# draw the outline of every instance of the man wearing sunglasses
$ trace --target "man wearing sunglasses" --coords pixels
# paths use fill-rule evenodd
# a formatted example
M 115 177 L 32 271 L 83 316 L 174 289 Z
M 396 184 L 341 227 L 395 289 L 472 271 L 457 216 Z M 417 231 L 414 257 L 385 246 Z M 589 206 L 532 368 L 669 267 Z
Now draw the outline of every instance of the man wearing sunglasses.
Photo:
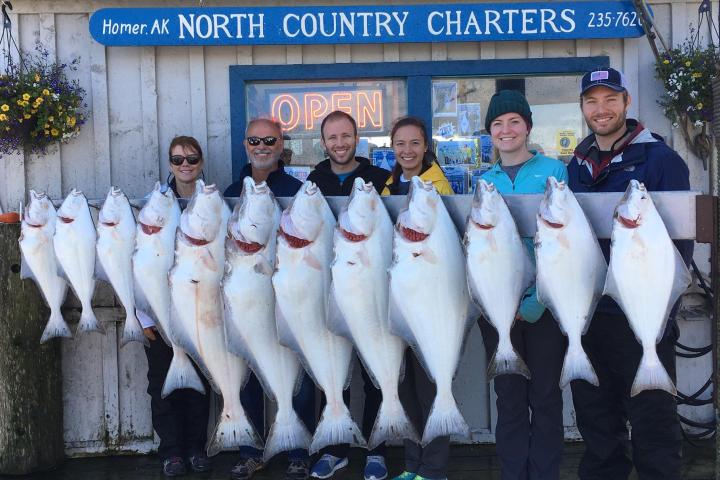
M 302 183 L 284 171 L 284 165 L 280 157 L 284 148 L 281 126 L 275 121 L 265 118 L 255 118 L 248 123 L 244 143 L 249 163 L 241 171 L 240 179 L 228 187 L 224 194 L 227 198 L 240 195 L 244 178 L 251 175 L 256 184 L 265 181 L 276 197 L 287 197 L 295 195 Z M 252 373 L 241 393 L 241 403 L 258 432 L 262 432 L 264 424 L 264 399 L 262 387 L 255 375 Z M 309 376 L 304 373 L 301 385 L 293 399 L 293 406 L 309 430 L 313 432 L 315 425 L 314 403 L 315 397 L 315 387 Z M 231 471 L 231 479 L 236 480 L 247 480 L 264 467 L 262 450 L 247 446 L 240 446 L 240 460 Z M 286 473 L 285 480 L 303 480 L 308 477 L 309 455 L 307 450 L 299 449 L 288 452 L 289 464 Z
M 626 480 L 634 465 L 641 480 L 680 479 L 682 436 L 677 414 L 676 398 L 663 390 L 648 390 L 631 398 L 630 389 L 643 351 L 619 306 L 608 297 L 602 297 L 582 343 L 600 379 L 598 388 L 584 381 L 571 382 L 577 425 L 587 447 L 579 467 L 579 478 L 583 480 L 609 479 Z M 643 182 L 649 191 L 689 190 L 689 171 L 681 157 L 663 142 L 661 137 L 648 131 L 637 120 L 626 118 L 631 101 L 622 72 L 610 68 L 586 73 L 581 82 L 580 105 L 583 116 L 592 133 L 578 145 L 568 166 L 569 186 L 575 192 L 624 192 L 632 179 Z M 657 346 L 658 355 L 671 377 L 675 380 L 675 356 L 674 345 L 679 333 L 674 320 L 675 306 L 664 335 Z M 676 245 L 687 263 L 692 257 L 693 241 L 677 241 Z M 627 420 L 632 426 L 632 460 L 627 454 L 628 437 Z M 600 243 L 607 260 L 609 256 L 610 241 L 603 238 Z
M 224 197 L 238 197 L 241 193 L 243 181 L 246 176 L 251 176 L 256 183 L 266 181 L 273 194 L 277 197 L 285 197 L 294 196 L 302 184 L 301 182 L 285 172 L 284 164 L 280 158 L 283 153 L 284 145 L 282 130 L 280 124 L 270 119 L 264 118 L 255 118 L 248 123 L 244 142 L 248 163 L 241 172 L 239 180 L 230 185 L 224 193 Z
M 375 166 L 366 158 L 356 156 L 356 149 L 359 139 L 356 122 L 352 116 L 342 111 L 333 111 L 321 122 L 321 142 L 329 158 L 320 162 L 310 174 L 308 180 L 314 182 L 325 196 L 350 196 L 355 178 L 361 178 L 366 182 L 371 182 L 380 194 L 390 174 L 387 170 Z M 313 466 L 309 473 L 312 478 L 327 479 L 333 477 L 336 472 L 348 465 L 348 453 L 351 447 L 347 444 L 329 446 L 321 450 L 321 457 Z M 363 365 L 360 368 L 364 384 L 365 400 L 362 425 L 363 435 L 368 439 L 382 399 L 380 390 L 375 388 Z M 364 480 L 384 480 L 387 476 L 387 469 L 385 463 L 385 443 L 368 452 L 364 474 Z M 343 394 L 345 403 L 349 404 L 350 394 L 348 388 Z

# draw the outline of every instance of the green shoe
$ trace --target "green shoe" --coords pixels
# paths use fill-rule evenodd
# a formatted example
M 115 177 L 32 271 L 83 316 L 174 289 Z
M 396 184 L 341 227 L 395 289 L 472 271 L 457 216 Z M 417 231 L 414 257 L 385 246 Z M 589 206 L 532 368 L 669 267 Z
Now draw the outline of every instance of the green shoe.
M 405 471 L 398 476 L 393 478 L 392 480 L 415 480 L 422 477 L 417 476 L 415 473 L 413 473 Z

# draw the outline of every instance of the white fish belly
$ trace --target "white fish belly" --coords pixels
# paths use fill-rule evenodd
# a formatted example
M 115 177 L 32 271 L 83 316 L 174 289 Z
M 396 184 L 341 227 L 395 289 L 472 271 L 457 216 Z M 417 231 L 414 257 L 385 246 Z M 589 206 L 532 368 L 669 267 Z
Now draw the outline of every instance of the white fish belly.
M 94 271 L 95 267 L 95 237 L 94 232 L 83 232 L 62 223 L 58 221 L 54 242 L 56 257 L 84 308 L 89 308 L 95 285 Z

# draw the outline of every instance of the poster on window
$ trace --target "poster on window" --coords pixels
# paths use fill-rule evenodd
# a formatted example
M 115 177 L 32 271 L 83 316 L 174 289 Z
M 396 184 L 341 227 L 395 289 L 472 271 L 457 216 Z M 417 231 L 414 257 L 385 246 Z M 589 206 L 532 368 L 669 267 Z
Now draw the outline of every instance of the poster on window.
M 481 120 L 481 105 L 478 103 L 462 103 L 458 105 L 458 118 L 457 122 L 458 126 L 458 131 L 461 136 L 476 136 L 480 134 L 482 129 Z
M 477 144 L 475 139 L 470 139 L 466 140 L 451 140 L 438 142 L 437 150 L 436 154 L 441 165 L 452 165 L 475 164 L 478 157 L 478 151 Z
M 445 81 L 441 82 L 433 82 L 432 87 L 433 115 L 440 117 L 457 116 L 458 111 L 457 96 L 457 82 L 451 81 Z

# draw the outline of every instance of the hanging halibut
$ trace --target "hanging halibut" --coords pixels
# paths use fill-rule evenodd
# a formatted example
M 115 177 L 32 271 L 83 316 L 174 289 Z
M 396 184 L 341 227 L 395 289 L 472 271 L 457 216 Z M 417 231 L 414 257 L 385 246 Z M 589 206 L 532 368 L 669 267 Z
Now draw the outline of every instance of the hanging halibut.
M 104 334 L 105 330 L 94 314 L 91 303 L 95 287 L 96 247 L 97 235 L 86 198 L 81 191 L 73 189 L 70 194 L 66 197 L 57 213 L 58 217 L 53 243 L 60 271 L 69 282 L 82 307 L 81 315 L 78 327 L 78 332 L 98 332 Z
M 470 301 L 468 294 L 464 255 L 460 238 L 451 218 L 437 192 L 430 182 L 424 182 L 417 176 L 412 178 L 408 206 L 398 216 L 394 236 L 394 258 L 390 273 L 390 319 L 392 331 L 406 340 L 435 384 L 437 391 L 421 441 L 425 446 L 437 436 L 452 435 L 469 436 L 469 428 L 459 410 L 452 392 L 452 381 L 458 366 L 462 348 L 467 332 L 476 319 L 469 311 Z
M 563 387 L 573 380 L 585 380 L 597 386 L 599 382 L 594 369 L 582 346 L 581 337 L 587 330 L 602 292 L 607 266 L 604 257 L 593 230 L 575 197 L 564 182 L 559 182 L 553 177 L 548 177 L 545 192 L 537 217 L 537 229 L 535 241 L 537 272 L 536 286 L 539 301 L 549 309 L 568 339 L 568 346 L 563 365 L 559 386 Z
M 367 447 L 371 449 L 384 442 L 401 442 L 405 439 L 418 440 L 418 435 L 411 423 L 399 399 L 398 388 L 403 357 L 407 346 L 403 340 L 391 333 L 388 318 L 388 301 L 389 289 L 387 272 L 392 262 L 393 223 L 372 183 L 365 183 L 362 178 L 356 178 L 351 195 L 339 216 L 334 239 L 335 260 L 332 265 L 332 283 L 328 324 L 331 331 L 352 341 L 375 386 L 382 391 L 382 400 Z
M 272 279 L 276 297 L 276 319 L 280 342 L 295 351 L 318 387 L 324 391 L 327 401 L 310 446 L 311 454 L 328 445 L 341 444 L 365 445 L 365 441 L 343 400 L 343 390 L 349 386 L 352 346 L 348 340 L 329 331 L 326 324 L 331 275 L 330 270 L 335 222 L 331 209 L 317 186 L 307 180 L 282 214 L 277 244 L 277 267 Z
M 674 304 L 691 283 L 691 276 L 684 261 L 669 236 L 667 230 L 644 185 L 632 179 L 625 193 L 615 210 L 611 242 L 610 260 L 604 292 L 615 300 L 625 313 L 630 326 L 643 349 L 643 354 L 631 390 L 632 397 L 644 390 L 659 389 L 677 395 L 676 387 L 657 355 L 656 346 L 664 334 L 667 321 Z
M 280 208 L 266 183 L 256 185 L 251 176 L 244 178 L 242 193 L 228 224 L 228 235 L 226 241 L 226 272 L 223 282 L 223 292 L 225 308 L 225 324 L 228 351 L 246 359 L 260 381 L 268 397 L 277 403 L 277 412 L 265 444 L 264 455 L 265 463 L 279 452 L 308 448 L 311 440 L 310 434 L 293 408 L 293 393 L 302 377 L 302 370 L 295 352 L 279 344 L 275 316 L 275 301 L 272 283 L 276 250 L 276 236 L 281 214 Z
M 136 231 L 136 246 L 132 259 L 135 288 L 135 299 L 137 307 L 152 317 L 163 339 L 173 349 L 173 355 L 161 394 L 163 398 L 176 389 L 189 388 L 205 394 L 205 388 L 192 363 L 185 352 L 173 339 L 176 335 L 173 330 L 183 328 L 181 322 L 170 322 L 170 294 L 168 274 L 174 262 L 176 232 L 181 214 L 180 207 L 172 189 L 168 188 L 163 193 L 160 183 L 157 182 L 146 204 L 139 213 Z M 186 333 L 180 333 L 179 338 L 187 337 Z
M 226 448 L 235 448 L 242 445 L 260 448 L 260 441 L 240 402 L 240 392 L 249 372 L 245 361 L 227 352 L 221 294 L 221 284 L 224 268 L 224 239 L 230 212 L 215 185 L 206 186 L 202 180 L 197 180 L 195 192 L 187 207 L 182 213 L 176 239 L 175 264 L 169 274 L 171 298 L 171 319 L 181 323 L 182 328 L 172 329 L 180 346 L 190 354 L 206 375 L 215 391 L 223 396 L 223 406 L 218 423 L 208 439 L 207 453 L 211 456 Z
M 510 334 L 522 297 L 534 280 L 535 271 L 523 241 L 519 235 L 513 218 L 504 200 L 493 184 L 489 184 L 481 178 L 477 185 L 466 227 L 465 238 L 468 284 L 470 293 L 473 299 L 481 308 L 486 319 L 494 326 L 498 333 L 498 345 L 488 365 L 488 380 L 503 374 L 519 374 L 530 379 L 529 369 L 512 344 Z
M 125 310 L 126 316 L 124 328 L 121 340 L 121 347 L 132 341 L 149 345 L 135 312 L 134 287 L 132 265 L 132 256 L 135 245 L 136 229 L 135 221 L 129 201 L 121 189 L 113 186 L 108 193 L 105 201 L 98 215 L 97 234 L 97 261 L 99 277 L 109 282 L 117 295 Z
M 39 342 L 43 343 L 54 337 L 72 337 L 70 330 L 62 315 L 61 306 L 65 299 L 68 285 L 65 279 L 58 275 L 58 268 L 53 245 L 53 240 L 57 218 L 57 213 L 52 203 L 45 193 L 38 193 L 31 189 L 30 194 L 30 201 L 23 213 L 19 243 L 22 256 L 21 267 L 21 278 L 33 278 L 50 309 L 50 317 Z

